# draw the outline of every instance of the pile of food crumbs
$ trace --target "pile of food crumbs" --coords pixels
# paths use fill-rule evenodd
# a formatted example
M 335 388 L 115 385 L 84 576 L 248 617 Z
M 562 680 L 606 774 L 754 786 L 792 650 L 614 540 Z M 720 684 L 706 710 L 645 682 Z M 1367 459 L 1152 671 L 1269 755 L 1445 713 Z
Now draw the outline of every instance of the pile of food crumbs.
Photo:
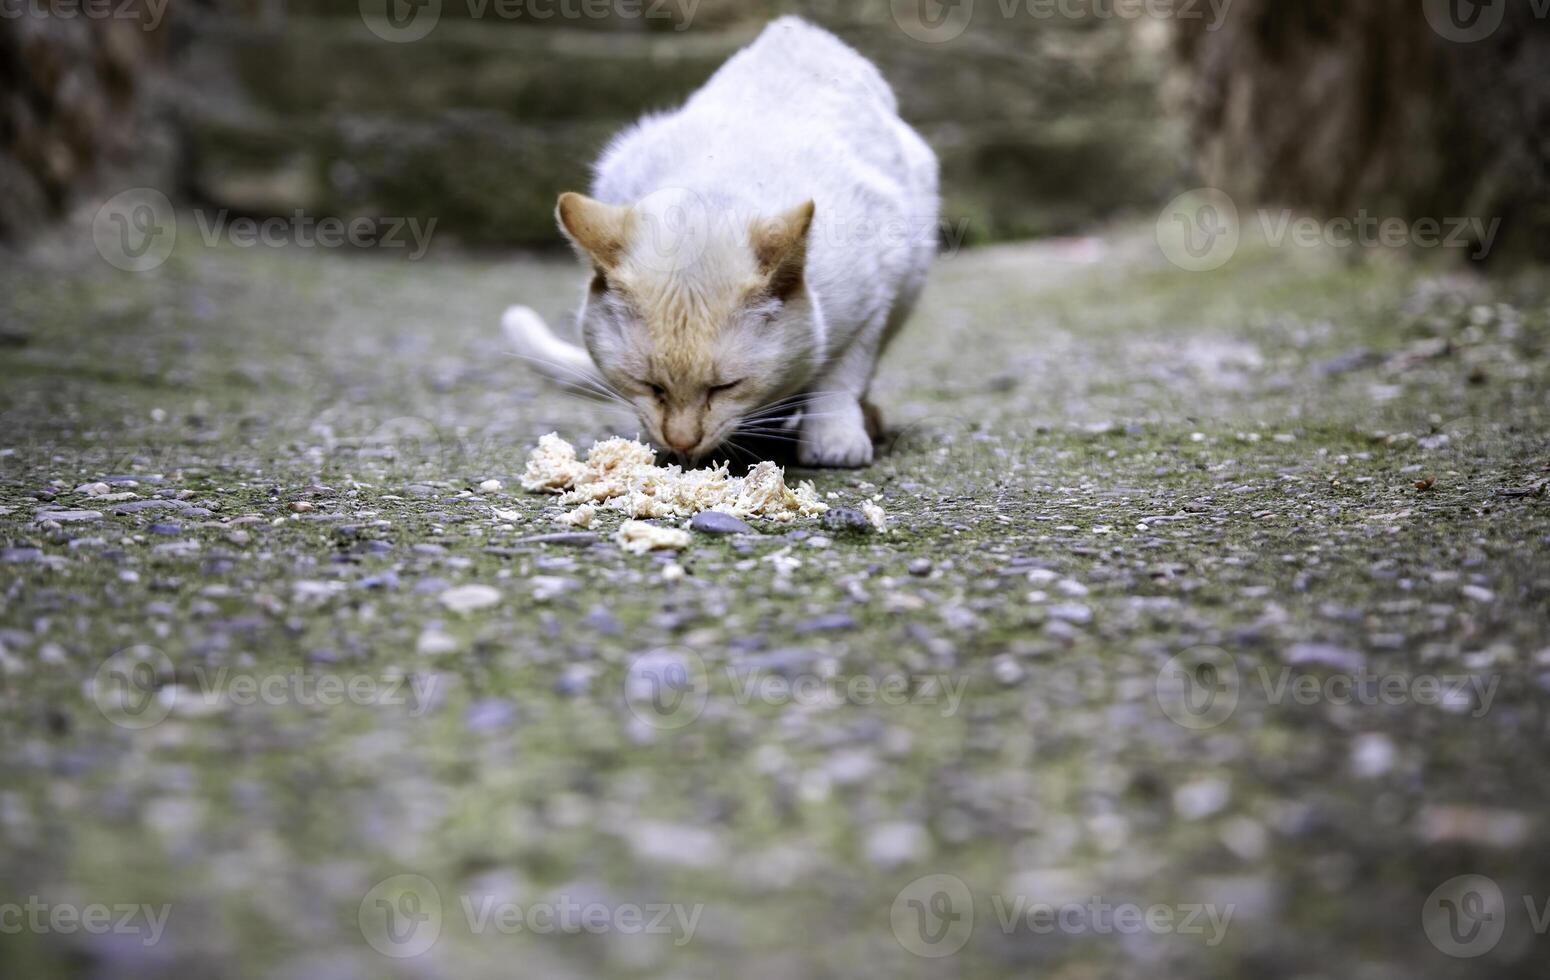
M 644 554 L 656 550 L 682 550 L 689 547 L 691 540 L 690 533 L 679 529 L 666 528 L 644 522 L 631 520 L 624 523 L 613 537 L 623 550 L 635 554 Z
M 560 522 L 579 528 L 591 527 L 600 510 L 612 510 L 634 519 L 688 518 L 711 509 L 740 519 L 755 518 L 782 523 L 823 514 L 829 509 L 808 481 L 790 489 L 780 467 L 767 461 L 758 463 L 743 477 L 731 477 L 725 463 L 714 468 L 686 471 L 677 466 L 658 466 L 653 449 L 636 441 L 618 438 L 596 443 L 582 461 L 572 445 L 553 433 L 544 436 L 529 458 L 522 484 L 527 491 L 557 493 L 562 506 L 574 508 L 559 518 Z M 881 508 L 869 503 L 868 519 L 877 527 L 885 526 Z M 629 542 L 646 542 L 645 533 L 626 524 L 619 535 L 636 535 Z M 678 546 L 657 544 L 646 546 L 625 544 L 631 551 Z

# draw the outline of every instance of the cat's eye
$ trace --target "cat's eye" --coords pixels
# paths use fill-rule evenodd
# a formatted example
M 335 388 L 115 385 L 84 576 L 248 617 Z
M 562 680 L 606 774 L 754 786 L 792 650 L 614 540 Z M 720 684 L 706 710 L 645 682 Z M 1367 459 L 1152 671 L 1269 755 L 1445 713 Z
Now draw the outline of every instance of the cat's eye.
M 660 385 L 648 383 L 643 383 L 645 387 L 650 390 L 654 397 L 661 399 L 665 399 L 667 395 L 666 389 Z
M 707 390 L 711 396 L 728 393 L 740 387 L 747 379 L 740 379 L 740 380 L 712 387 Z

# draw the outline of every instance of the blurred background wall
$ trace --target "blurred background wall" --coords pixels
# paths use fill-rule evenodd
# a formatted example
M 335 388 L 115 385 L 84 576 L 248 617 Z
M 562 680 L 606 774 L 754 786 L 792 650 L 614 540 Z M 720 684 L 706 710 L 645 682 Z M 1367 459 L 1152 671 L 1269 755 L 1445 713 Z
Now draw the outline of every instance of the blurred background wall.
M 828 26 L 877 62 L 898 90 L 905 110 L 943 157 L 947 217 L 976 241 L 1076 232 L 1106 219 L 1150 211 L 1178 191 L 1206 181 L 1241 198 L 1337 214 L 1367 210 L 1397 216 L 1502 216 L 1520 254 L 1544 249 L 1550 156 L 1550 52 L 1546 23 L 1522 2 L 1487 41 L 1463 44 L 1434 29 L 1417 0 L 1177 0 L 1170 17 L 1114 15 L 1118 0 L 1069 0 L 1062 8 L 1021 0 L 263 0 L 137 0 L 141 19 L 25 16 L 0 19 L 0 172 L 7 184 L 0 233 L 16 238 L 95 185 L 123 188 L 125 167 L 179 199 L 257 216 L 294 213 L 438 218 L 438 234 L 475 246 L 554 243 L 552 208 L 557 193 L 587 184 L 587 168 L 611 134 L 644 112 L 673 106 L 778 13 L 798 13 Z M 35 11 L 60 0 L 25 0 Z

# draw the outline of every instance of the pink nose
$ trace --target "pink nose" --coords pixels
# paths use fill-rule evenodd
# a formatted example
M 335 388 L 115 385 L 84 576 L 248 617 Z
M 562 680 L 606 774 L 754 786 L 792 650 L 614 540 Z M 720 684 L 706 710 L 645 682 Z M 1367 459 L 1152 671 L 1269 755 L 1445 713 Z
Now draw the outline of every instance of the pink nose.
M 665 440 L 668 446 L 675 451 L 682 453 L 686 453 L 693 449 L 697 444 L 697 440 L 691 439 L 686 439 L 680 436 L 667 435 Z

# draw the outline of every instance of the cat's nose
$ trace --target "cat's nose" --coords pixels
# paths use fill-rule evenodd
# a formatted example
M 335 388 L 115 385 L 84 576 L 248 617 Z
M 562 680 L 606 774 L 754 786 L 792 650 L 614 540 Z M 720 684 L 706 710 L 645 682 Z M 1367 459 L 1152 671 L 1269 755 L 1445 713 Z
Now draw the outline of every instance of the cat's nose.
M 698 439 L 688 439 L 670 434 L 666 434 L 665 441 L 668 447 L 678 453 L 687 454 L 697 445 Z

